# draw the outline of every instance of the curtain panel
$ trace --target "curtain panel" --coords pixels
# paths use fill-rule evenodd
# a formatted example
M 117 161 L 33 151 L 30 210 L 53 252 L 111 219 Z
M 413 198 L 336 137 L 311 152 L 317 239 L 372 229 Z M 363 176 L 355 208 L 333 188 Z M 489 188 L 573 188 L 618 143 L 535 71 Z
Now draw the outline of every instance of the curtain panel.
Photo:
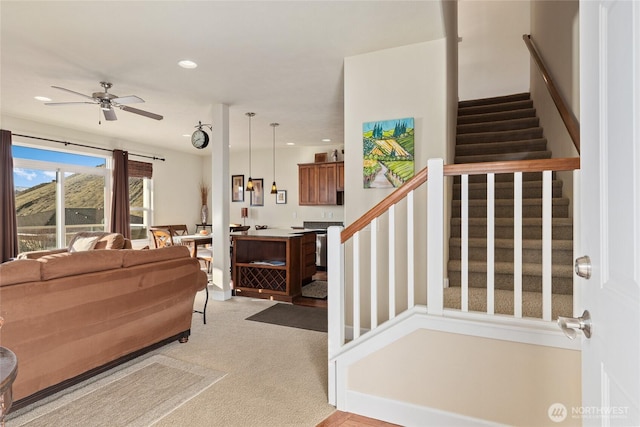
M 111 231 L 122 234 L 126 238 L 131 239 L 130 224 L 129 187 L 128 156 L 128 152 L 120 150 L 113 150 L 114 167 L 113 176 L 113 191 L 111 221 Z
M 13 176 L 12 135 L 10 131 L 6 130 L 0 130 L 0 187 L 2 194 L 2 204 L 0 207 L 0 262 L 5 262 L 18 255 L 17 223 L 15 203 L 15 190 Z

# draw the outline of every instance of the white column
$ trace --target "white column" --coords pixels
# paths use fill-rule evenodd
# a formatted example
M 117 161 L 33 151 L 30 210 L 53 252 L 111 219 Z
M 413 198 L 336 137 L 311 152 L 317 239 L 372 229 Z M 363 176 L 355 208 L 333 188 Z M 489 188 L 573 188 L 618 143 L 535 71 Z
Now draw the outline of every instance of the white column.
M 217 104 L 213 106 L 212 123 L 213 127 L 211 141 L 212 145 L 211 166 L 211 211 L 213 238 L 212 295 L 214 300 L 224 301 L 231 298 L 231 293 L 229 223 L 230 184 L 229 165 L 229 107 L 224 104 Z

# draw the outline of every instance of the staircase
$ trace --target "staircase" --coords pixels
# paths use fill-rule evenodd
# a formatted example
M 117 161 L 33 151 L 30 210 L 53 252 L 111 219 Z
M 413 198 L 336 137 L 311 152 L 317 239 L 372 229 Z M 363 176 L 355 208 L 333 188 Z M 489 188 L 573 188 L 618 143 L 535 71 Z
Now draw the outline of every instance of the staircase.
M 552 158 L 529 93 L 459 102 L 455 163 L 469 163 Z M 542 173 L 523 173 L 522 199 L 522 287 L 523 293 L 522 316 L 527 317 L 542 317 Z M 514 191 L 513 174 L 495 174 L 495 312 L 501 314 L 513 314 L 514 264 L 514 218 Z M 552 185 L 552 317 L 571 316 L 573 280 L 572 271 L 573 247 L 572 219 L 569 214 L 569 199 L 562 196 L 563 183 L 554 175 Z M 470 175 L 468 191 L 469 233 L 468 253 L 469 267 L 469 311 L 486 311 L 487 233 L 486 205 L 487 185 L 485 175 Z M 451 211 L 451 231 L 448 268 L 449 288 L 445 289 L 445 307 L 459 309 L 461 305 L 461 185 L 458 178 L 454 181 Z

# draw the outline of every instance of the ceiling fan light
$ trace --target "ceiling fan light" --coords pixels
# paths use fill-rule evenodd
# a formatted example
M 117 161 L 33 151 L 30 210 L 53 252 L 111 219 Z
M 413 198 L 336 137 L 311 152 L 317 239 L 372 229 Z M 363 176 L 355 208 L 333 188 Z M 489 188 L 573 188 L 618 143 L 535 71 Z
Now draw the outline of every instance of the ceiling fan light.
M 101 101 L 100 106 L 101 109 L 105 111 L 107 111 L 111 110 L 111 104 L 109 102 L 105 101 Z
M 178 64 L 179 66 L 186 69 L 193 69 L 197 68 L 198 64 L 193 61 L 189 60 L 182 60 L 178 62 Z

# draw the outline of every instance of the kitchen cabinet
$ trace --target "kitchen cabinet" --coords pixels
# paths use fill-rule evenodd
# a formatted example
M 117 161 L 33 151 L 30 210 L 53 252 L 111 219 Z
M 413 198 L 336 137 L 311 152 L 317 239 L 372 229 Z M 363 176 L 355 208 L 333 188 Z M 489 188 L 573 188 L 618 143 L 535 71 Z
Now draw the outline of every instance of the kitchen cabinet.
M 299 205 L 343 205 L 344 176 L 344 162 L 326 162 L 323 163 L 299 164 Z
M 232 244 L 232 273 L 233 285 L 236 295 L 290 302 L 301 293 L 302 285 L 312 282 L 312 276 L 316 273 L 315 262 L 316 254 L 315 250 L 316 232 L 295 233 L 288 230 L 267 229 L 231 234 Z

